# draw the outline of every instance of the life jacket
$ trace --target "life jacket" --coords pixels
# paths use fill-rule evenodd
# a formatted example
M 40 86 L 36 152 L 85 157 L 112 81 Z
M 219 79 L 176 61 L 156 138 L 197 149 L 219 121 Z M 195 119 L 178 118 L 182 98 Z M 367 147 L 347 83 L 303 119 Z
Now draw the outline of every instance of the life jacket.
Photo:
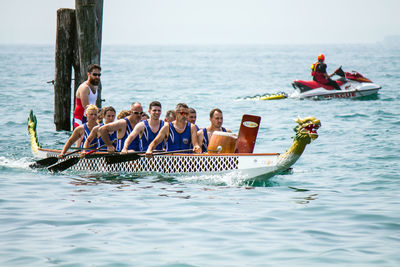
M 311 75 L 313 76 L 313 80 L 323 84 L 327 83 L 328 81 L 325 76 L 323 72 L 318 72 L 317 69 L 320 64 L 324 64 L 318 61 L 311 65 L 311 71 L 312 69 Z
M 313 76 L 314 77 L 316 73 L 316 69 L 318 64 L 320 63 L 318 61 L 314 63 L 311 65 L 311 76 Z

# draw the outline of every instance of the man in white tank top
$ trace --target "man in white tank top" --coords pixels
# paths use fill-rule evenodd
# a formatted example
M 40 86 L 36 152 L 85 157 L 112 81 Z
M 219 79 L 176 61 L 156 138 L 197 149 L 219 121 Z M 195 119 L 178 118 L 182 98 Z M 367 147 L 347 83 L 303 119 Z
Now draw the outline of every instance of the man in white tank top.
M 85 123 L 86 119 L 84 112 L 87 105 L 91 104 L 96 105 L 96 102 L 98 94 L 98 85 L 100 84 L 101 68 L 98 64 L 92 64 L 88 66 L 88 70 L 87 74 L 89 78 L 79 86 L 76 93 L 76 104 L 74 114 L 73 124 L 74 128 L 75 128 Z

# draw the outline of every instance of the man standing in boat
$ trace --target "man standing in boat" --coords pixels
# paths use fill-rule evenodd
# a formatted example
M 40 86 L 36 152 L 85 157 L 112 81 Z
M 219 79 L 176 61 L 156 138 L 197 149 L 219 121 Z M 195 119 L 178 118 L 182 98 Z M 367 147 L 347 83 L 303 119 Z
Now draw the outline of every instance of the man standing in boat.
M 126 153 L 128 152 L 128 148 L 132 141 L 136 139 L 139 135 L 140 143 L 140 147 L 141 147 L 140 151 L 146 151 L 151 142 L 152 142 L 159 132 L 164 125 L 164 121 L 160 120 L 161 112 L 162 111 L 161 107 L 161 103 L 158 101 L 154 101 L 150 103 L 148 111 L 150 115 L 150 118 L 142 121 L 136 125 L 134 129 L 129 135 L 125 142 L 124 146 L 121 152 Z M 164 146 L 164 141 L 157 145 L 156 150 L 162 150 Z
M 222 128 L 223 120 L 223 115 L 221 110 L 217 108 L 210 110 L 209 118 L 211 123 L 208 127 L 202 129 L 197 132 L 199 143 L 202 147 L 202 152 L 207 152 L 208 145 L 212 135 L 214 131 L 232 132 L 230 130 L 223 127 Z
M 92 64 L 88 66 L 87 74 L 89 78 L 79 86 L 76 93 L 76 103 L 73 120 L 73 127 L 74 129 L 79 126 L 83 124 L 87 121 L 85 110 L 86 106 L 90 104 L 96 105 L 96 102 L 98 94 L 98 85 L 100 84 L 101 68 L 98 64 Z
M 187 121 L 188 111 L 189 107 L 183 103 L 179 103 L 176 107 L 175 112 L 176 116 L 176 120 L 172 122 L 167 123 L 163 126 L 158 134 L 155 138 L 150 144 L 146 152 L 146 157 L 152 157 L 154 149 L 164 140 L 166 144 L 166 151 L 173 151 L 189 149 L 193 146 L 193 151 L 196 153 L 201 153 L 201 149 L 198 143 L 197 134 L 195 125 L 190 123 Z
M 123 149 L 125 141 L 133 130 L 137 123 L 141 122 L 141 117 L 143 113 L 143 109 L 141 104 L 139 102 L 131 103 L 130 115 L 124 118 L 110 124 L 106 124 L 99 128 L 100 135 L 107 147 L 107 151 L 112 152 L 116 151 L 120 151 Z M 131 143 L 128 148 L 129 150 L 140 151 L 139 140 L 138 135 Z M 109 132 L 113 132 L 117 130 L 117 146 L 115 149 L 108 135 Z

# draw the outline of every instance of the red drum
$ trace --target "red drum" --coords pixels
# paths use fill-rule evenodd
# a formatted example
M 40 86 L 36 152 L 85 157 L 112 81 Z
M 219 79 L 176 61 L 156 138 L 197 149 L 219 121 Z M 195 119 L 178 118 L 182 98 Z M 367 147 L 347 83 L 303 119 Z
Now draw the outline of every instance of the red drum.
M 212 135 L 209 142 L 208 148 L 208 152 L 209 154 L 222 153 L 232 153 L 234 152 L 237 138 L 237 135 L 233 133 L 219 131 L 215 131 Z

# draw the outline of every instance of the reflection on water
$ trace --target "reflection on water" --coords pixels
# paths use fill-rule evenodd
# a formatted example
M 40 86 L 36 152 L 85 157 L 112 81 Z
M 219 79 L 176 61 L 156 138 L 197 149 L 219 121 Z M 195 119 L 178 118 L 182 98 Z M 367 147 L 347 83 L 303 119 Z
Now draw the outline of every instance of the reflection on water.
M 244 187 L 247 189 L 257 187 L 270 187 L 279 186 L 279 182 L 269 179 L 274 175 L 266 175 L 260 176 L 253 180 L 249 180 L 239 174 L 232 172 L 229 173 L 221 174 L 173 174 L 144 174 L 122 173 L 101 173 L 77 174 L 78 177 L 72 178 L 71 184 L 85 186 L 103 184 L 111 184 L 129 186 L 139 184 L 141 180 L 152 183 L 165 183 L 171 185 L 192 183 L 224 187 L 223 186 L 231 187 L 233 186 Z M 287 175 L 289 172 L 285 172 Z
M 77 186 L 81 186 L 104 184 L 112 184 L 129 186 L 130 185 L 139 183 L 138 178 L 140 178 L 140 176 L 133 174 L 128 174 L 126 175 L 122 174 L 110 173 L 108 174 L 100 173 L 98 174 L 91 174 L 79 175 L 79 178 L 72 178 L 71 184 L 73 184 Z

